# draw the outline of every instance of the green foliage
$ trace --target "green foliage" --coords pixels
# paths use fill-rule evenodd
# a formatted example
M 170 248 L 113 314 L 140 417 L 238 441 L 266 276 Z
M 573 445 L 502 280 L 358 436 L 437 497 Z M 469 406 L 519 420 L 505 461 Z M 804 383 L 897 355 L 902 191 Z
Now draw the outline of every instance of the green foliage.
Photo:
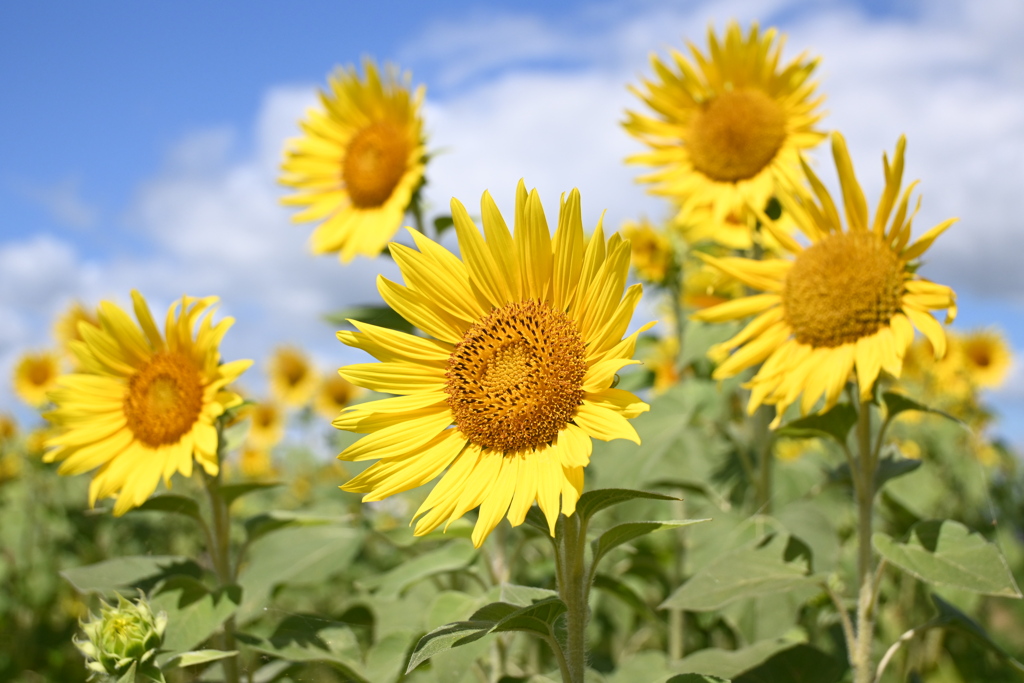
M 414 331 L 413 326 L 388 306 L 355 306 L 325 316 L 325 320 L 331 325 L 350 329 L 352 325 L 347 321 L 352 320 L 409 333 Z

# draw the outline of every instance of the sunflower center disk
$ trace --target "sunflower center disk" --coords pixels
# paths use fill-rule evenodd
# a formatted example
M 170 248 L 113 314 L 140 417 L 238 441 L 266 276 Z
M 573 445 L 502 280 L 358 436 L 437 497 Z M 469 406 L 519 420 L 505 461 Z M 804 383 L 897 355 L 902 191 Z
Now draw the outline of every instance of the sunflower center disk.
M 342 177 L 352 202 L 358 208 L 370 208 L 382 206 L 390 196 L 405 173 L 410 149 L 406 133 L 399 127 L 388 121 L 379 121 L 360 130 L 351 139 L 346 149 L 342 171 Z
M 586 372 L 585 347 L 573 321 L 544 302 L 525 301 L 510 304 L 496 310 L 469 329 L 449 358 L 446 390 L 455 425 L 474 444 L 505 453 L 529 451 L 550 443 L 573 417 L 583 398 L 583 380 Z
M 37 361 L 32 363 L 28 371 L 28 377 L 30 382 L 36 386 L 45 386 L 52 378 L 53 374 L 51 366 L 47 361 Z
M 890 320 L 900 310 L 903 291 L 903 265 L 895 253 L 871 233 L 836 233 L 813 245 L 798 256 L 786 279 L 783 295 L 785 314 L 798 342 L 815 347 L 836 347 L 873 334 Z
M 714 180 L 722 182 L 734 182 L 754 177 L 772 161 L 786 138 L 786 119 L 783 110 L 770 96 L 757 89 L 742 89 L 722 93 L 704 104 L 692 119 L 689 132 L 685 139 L 694 168 Z
M 199 371 L 188 357 L 176 351 L 164 351 L 155 355 L 150 362 L 130 378 L 124 404 L 124 410 L 128 427 L 139 441 L 152 447 L 177 443 L 194 425 L 202 409 L 204 389 Z

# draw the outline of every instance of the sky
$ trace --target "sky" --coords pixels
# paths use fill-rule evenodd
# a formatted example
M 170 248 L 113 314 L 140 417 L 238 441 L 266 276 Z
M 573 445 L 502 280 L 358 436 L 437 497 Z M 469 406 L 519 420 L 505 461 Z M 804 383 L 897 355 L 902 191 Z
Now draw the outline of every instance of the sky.
M 451 196 L 473 209 L 487 188 L 508 216 L 519 177 L 538 189 L 551 214 L 561 192 L 579 187 L 585 225 L 592 227 L 603 210 L 612 229 L 641 214 L 660 219 L 666 208 L 634 181 L 639 170 L 621 161 L 641 148 L 620 128 L 625 109 L 641 107 L 626 87 L 651 74 L 650 57 L 704 42 L 708 25 L 721 29 L 729 19 L 777 27 L 787 35 L 786 60 L 805 52 L 822 58 L 817 78 L 826 97 L 824 127 L 844 132 L 871 206 L 882 188 L 881 155 L 907 134 L 907 178 L 921 180 L 922 209 L 914 225 L 919 233 L 950 216 L 961 219 L 927 254 L 921 275 L 956 288 L 961 308 L 956 330 L 997 325 L 1024 359 L 1024 215 L 1018 207 L 1024 187 L 1024 9 L 1020 0 L 818 0 L 514 2 L 344 3 L 324 0 L 293 3 L 136 3 L 115 0 L 103 3 L 3 3 L 0 11 L 0 247 L 0 376 L 7 377 L 19 353 L 48 346 L 51 320 L 75 298 L 91 305 L 106 298 L 125 304 L 136 287 L 160 313 L 183 293 L 221 296 L 220 312 L 237 318 L 222 347 L 223 357 L 265 359 L 272 347 L 289 342 L 308 349 L 325 372 L 357 359 L 335 339 L 323 315 L 353 305 L 377 302 L 375 275 L 398 276 L 389 261 L 360 259 L 349 265 L 308 253 L 309 225 L 292 225 L 275 181 L 284 145 L 331 70 L 369 57 L 398 64 L 426 87 L 425 115 L 429 149 L 438 152 L 428 168 L 428 214 L 445 214 Z M 1024 448 L 1024 371 L 1018 361 L 1005 388 L 987 397 L 1003 417 L 997 431 Z M 834 173 L 823 146 L 815 152 L 816 164 L 834 187 Z M 7 380 L 1 382 L 0 410 L 18 410 Z

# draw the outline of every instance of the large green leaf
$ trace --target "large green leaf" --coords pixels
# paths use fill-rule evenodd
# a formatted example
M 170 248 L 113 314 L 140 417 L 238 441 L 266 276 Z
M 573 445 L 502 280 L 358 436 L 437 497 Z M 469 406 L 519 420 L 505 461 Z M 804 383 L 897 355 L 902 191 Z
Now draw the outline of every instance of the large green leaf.
M 163 656 L 165 660 L 173 655 L 191 650 L 205 642 L 237 609 L 241 601 L 241 590 L 236 586 L 210 592 L 205 585 L 193 578 L 185 576 L 174 576 L 165 581 L 150 598 L 150 604 L 154 612 L 165 611 L 169 617 L 162 648 L 168 652 Z
M 220 493 L 226 504 L 230 506 L 234 501 L 241 497 L 250 493 L 276 487 L 281 486 L 283 482 L 247 482 L 242 483 L 223 485 L 220 488 Z
M 159 511 L 180 514 L 202 522 L 202 518 L 198 504 L 194 499 L 180 494 L 164 493 L 147 499 L 143 504 L 135 508 L 131 512 Z
M 730 680 L 714 676 L 692 673 L 687 673 L 674 676 L 666 681 L 666 683 L 732 683 Z
M 391 329 L 409 333 L 414 333 L 414 327 L 391 308 L 387 306 L 355 306 L 325 316 L 328 323 L 341 327 L 352 328 L 349 319 Z
M 933 584 L 960 588 L 984 594 L 1018 598 L 1023 597 L 1002 555 L 996 546 L 961 524 L 950 520 L 920 522 L 912 527 L 907 540 L 897 541 L 880 531 L 872 536 L 873 546 L 887 561 L 922 580 Z
M 492 632 L 503 632 L 516 631 L 534 633 L 553 643 L 555 624 L 566 610 L 565 604 L 557 597 L 549 597 L 524 607 L 501 602 L 488 604 L 476 611 L 468 620 L 447 624 L 434 630 L 422 637 L 413 650 L 406 672 L 408 674 L 424 661 L 444 651 L 473 642 Z
M 727 650 L 716 648 L 709 648 L 698 651 L 686 657 L 673 666 L 675 670 L 684 673 L 698 673 L 730 679 L 756 667 L 778 653 L 796 646 L 799 643 L 783 638 L 761 641 L 737 650 Z
M 795 420 L 784 425 L 775 432 L 776 436 L 802 438 L 823 437 L 832 439 L 841 444 L 845 445 L 848 434 L 857 421 L 857 409 L 849 403 L 839 403 L 825 413 L 816 414 Z
M 596 512 L 615 505 L 638 499 L 655 500 L 678 500 L 678 497 L 652 492 L 614 488 L 593 490 L 583 493 L 577 503 L 575 514 L 579 515 L 584 522 L 588 521 Z
M 967 425 L 961 420 L 945 412 L 920 403 L 902 394 L 894 392 L 885 392 L 882 396 L 887 412 L 888 420 L 903 412 L 912 411 L 931 413 L 938 415 L 967 428 Z
M 937 621 L 943 626 L 956 628 L 970 635 L 981 643 L 994 651 L 1010 665 L 1020 673 L 1024 673 L 1024 665 L 1008 653 L 1004 648 L 994 641 L 983 627 L 960 610 L 937 595 L 932 594 L 931 598 L 938 611 Z
M 657 620 L 657 615 L 653 608 L 632 588 L 622 581 L 610 575 L 598 573 L 594 578 L 593 587 L 599 589 L 617 597 L 629 606 L 638 614 L 652 621 Z
M 883 452 L 875 471 L 874 486 L 876 490 L 880 490 L 883 485 L 891 480 L 917 470 L 922 464 L 922 460 L 903 457 L 896 448 L 887 448 Z M 837 483 L 850 484 L 851 480 L 849 464 L 844 462 L 830 474 L 831 481 Z
M 591 543 L 593 551 L 593 564 L 594 568 L 608 552 L 621 545 L 658 530 L 683 527 L 702 522 L 709 521 L 708 519 L 694 519 L 688 520 L 652 521 L 630 522 L 617 525 L 607 530 Z
M 128 556 L 85 566 L 67 569 L 59 572 L 78 591 L 84 593 L 90 592 L 108 595 L 118 592 L 124 592 L 141 585 L 153 583 L 161 577 L 180 573 L 197 577 L 202 573 L 199 567 L 189 558 L 177 556 Z
M 246 637 L 245 640 L 253 650 L 294 662 L 317 661 L 327 663 L 343 672 L 345 679 L 357 683 L 371 683 L 372 679 L 366 678 L 358 640 L 347 625 L 310 614 L 292 614 L 279 623 L 272 634 L 268 638 Z
M 163 666 L 164 669 L 189 667 L 221 660 L 230 657 L 237 656 L 238 651 L 226 651 L 211 649 L 184 652 L 171 657 Z
M 700 570 L 662 603 L 660 609 L 672 608 L 693 611 L 708 611 L 718 609 L 738 599 L 775 593 L 813 584 L 815 580 L 809 576 L 809 552 L 804 544 L 793 537 L 777 534 L 755 545 L 743 547 L 720 556 Z
M 275 510 L 251 516 L 244 521 L 247 541 L 251 544 L 260 538 L 270 533 L 290 527 L 313 526 L 327 524 L 339 524 L 345 521 L 345 518 L 304 512 Z
M 781 681 L 788 683 L 839 683 L 848 668 L 843 662 L 808 644 L 799 644 L 775 654 L 759 665 L 733 678 L 734 683 L 777 683 Z
M 390 598 L 396 597 L 406 588 L 416 582 L 437 574 L 461 570 L 468 566 L 476 557 L 477 551 L 470 543 L 459 539 L 418 557 L 407 560 L 394 569 L 382 575 L 362 580 L 361 584 L 366 588 L 375 589 L 381 597 Z

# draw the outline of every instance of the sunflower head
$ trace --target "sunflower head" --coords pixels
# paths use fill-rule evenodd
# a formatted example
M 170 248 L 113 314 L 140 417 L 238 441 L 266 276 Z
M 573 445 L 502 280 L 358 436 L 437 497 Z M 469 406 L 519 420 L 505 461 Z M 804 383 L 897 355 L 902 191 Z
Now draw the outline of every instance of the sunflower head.
M 368 352 L 381 362 L 342 367 L 339 374 L 354 385 L 396 396 L 347 407 L 333 423 L 340 429 L 367 434 L 338 456 L 348 461 L 379 460 L 341 488 L 366 494 L 363 501 L 377 501 L 442 477 L 417 512 L 416 535 L 423 535 L 480 507 L 472 539 L 478 547 L 504 516 L 518 526 L 536 501 L 546 517 L 552 534 L 559 514 L 572 515 L 582 489 L 584 468 L 589 462 L 592 438 L 640 440 L 627 420 L 649 408 L 629 392 L 612 388 L 615 373 L 629 363 L 640 330 L 623 339 L 642 286 L 626 287 L 631 245 L 616 234 L 606 241 L 600 223 L 587 244 L 584 240 L 578 191 L 562 197 L 556 231 L 552 238 L 538 194 L 520 183 L 516 193 L 514 231 L 510 232 L 489 193 L 481 202 L 482 233 L 457 199 L 451 205 L 462 260 L 422 235 L 412 231 L 416 249 L 393 243 L 390 250 L 405 279 L 404 286 L 380 277 L 377 285 L 385 302 L 428 336 L 415 336 L 351 320 L 356 330 L 338 332 L 341 342 Z
M 650 113 L 627 112 L 624 128 L 651 149 L 631 157 L 626 162 L 655 167 L 655 171 L 639 179 L 652 185 L 652 193 L 670 197 L 679 205 L 681 217 L 698 207 L 710 207 L 714 224 L 732 213 L 743 212 L 748 204 L 764 209 L 779 178 L 798 178 L 800 152 L 819 143 L 825 136 L 815 127 L 822 115 L 818 110 L 822 98 L 815 94 L 816 84 L 810 80 L 817 61 L 802 55 L 784 66 L 780 62 L 783 41 L 772 28 L 762 33 L 755 23 L 745 36 L 736 22 L 731 22 L 721 39 L 709 28 L 707 54 L 690 44 L 691 59 L 674 50 L 667 62 L 652 55 L 652 65 L 657 77 L 632 90 L 651 109 Z
M 79 328 L 79 324 L 86 324 L 95 327 L 99 325 L 95 312 L 85 308 L 81 302 L 74 300 L 54 322 L 53 335 L 64 354 L 74 362 L 75 358 L 70 342 L 83 340 Z
M 408 72 L 400 77 L 396 69 L 388 67 L 382 75 L 373 61 L 366 60 L 364 67 L 365 76 L 361 79 L 354 66 L 339 70 L 329 79 L 329 89 L 320 94 L 320 107 L 310 109 L 301 124 L 303 135 L 288 142 L 279 182 L 296 191 L 282 200 L 285 204 L 306 207 L 292 218 L 296 222 L 321 221 L 312 236 L 311 244 L 314 254 L 337 252 L 343 262 L 350 262 L 356 255 L 377 256 L 399 228 L 402 218 L 423 181 L 426 155 L 422 120 L 419 113 L 424 94 L 422 85 L 413 92 Z
M 321 415 L 329 419 L 336 417 L 345 407 L 349 405 L 358 393 L 359 389 L 336 373 L 324 378 L 319 384 L 314 401 L 314 407 Z
M 632 248 L 631 257 L 631 265 L 638 276 L 645 281 L 661 285 L 673 264 L 674 256 L 671 242 L 665 231 L 657 229 L 647 218 L 637 222 L 627 221 L 622 227 L 620 231 L 625 239 L 629 240 Z
M 789 186 L 778 197 L 809 243 L 804 246 L 762 214 L 764 226 L 793 256 L 762 261 L 704 256 L 706 261 L 760 293 L 697 312 L 694 317 L 711 323 L 757 315 L 739 334 L 711 351 L 712 358 L 722 361 L 714 373 L 717 378 L 728 377 L 763 362 L 751 383 L 750 411 L 762 403 L 777 404 L 780 414 L 802 394 L 801 409 L 806 414 L 823 395 L 826 409 L 835 403 L 854 371 L 862 400 L 867 400 L 882 369 L 899 378 L 905 354 L 913 339 L 915 326 L 929 339 L 938 358 L 946 353 L 946 336 L 941 324 L 931 315 L 930 310 L 947 310 L 946 323 L 956 316 L 955 296 L 951 288 L 919 278 L 915 262 L 956 219 L 946 220 L 911 243 L 912 212 L 908 212 L 912 185 L 901 193 L 905 140 L 900 138 L 892 162 L 884 156 L 885 187 L 873 218 L 869 216 L 867 204 L 841 134 L 833 133 L 833 153 L 841 184 L 845 223 L 824 185 L 807 165 L 803 165 L 810 187 Z
M 245 406 L 242 413 L 250 419 L 250 426 L 246 439 L 252 446 L 258 449 L 268 449 L 280 442 L 284 435 L 285 427 L 285 415 L 283 409 L 276 403 L 272 401 L 261 401 Z
M 299 407 L 307 405 L 318 385 L 318 373 L 307 355 L 299 348 L 292 346 L 280 346 L 274 351 L 269 360 L 267 368 L 271 392 L 277 400 L 288 406 Z
M 958 345 L 964 370 L 972 384 L 980 388 L 997 388 L 1003 384 L 1013 363 L 1012 353 L 1006 339 L 998 330 L 992 329 L 970 331 L 961 337 Z
M 160 652 L 168 619 L 165 611 L 155 614 L 143 596 L 134 602 L 119 595 L 116 607 L 102 600 L 99 617 L 90 613 L 88 618 L 81 626 L 86 636 L 85 640 L 74 639 L 74 643 L 86 658 L 88 669 L 96 674 L 118 677 L 124 675 L 132 665 L 153 668 L 156 655 Z
M 15 364 L 13 376 L 13 387 L 16 394 L 22 401 L 34 408 L 40 408 L 46 405 L 48 401 L 47 393 L 55 387 L 55 383 L 60 373 L 60 364 L 58 355 L 52 351 L 25 352 Z
M 239 468 L 245 478 L 252 479 L 259 479 L 277 475 L 274 466 L 270 451 L 265 448 L 259 447 L 252 445 L 248 445 L 241 449 L 239 460 Z
M 60 474 L 73 475 L 99 468 L 90 485 L 90 504 L 101 498 L 116 496 L 115 516 L 143 503 L 154 491 L 161 477 L 168 486 L 175 471 L 191 477 L 194 457 L 210 476 L 219 472 L 217 431 L 214 422 L 226 409 L 239 404 L 242 398 L 225 388 L 252 364 L 248 360 L 220 363 L 219 343 L 234 320 L 226 318 L 215 324 L 211 321 L 215 296 L 202 299 L 184 297 L 169 308 L 163 334 L 159 330 L 142 295 L 132 292 L 137 323 L 119 306 L 106 300 L 99 305 L 99 326 L 79 325 L 83 340 L 70 343 L 81 368 L 79 372 L 61 376 L 50 396 L 56 408 L 46 414 L 57 433 L 46 441 L 45 462 L 61 461 Z
M 14 438 L 18 432 L 18 427 L 16 419 L 8 413 L 0 413 L 0 444 L 6 443 Z

